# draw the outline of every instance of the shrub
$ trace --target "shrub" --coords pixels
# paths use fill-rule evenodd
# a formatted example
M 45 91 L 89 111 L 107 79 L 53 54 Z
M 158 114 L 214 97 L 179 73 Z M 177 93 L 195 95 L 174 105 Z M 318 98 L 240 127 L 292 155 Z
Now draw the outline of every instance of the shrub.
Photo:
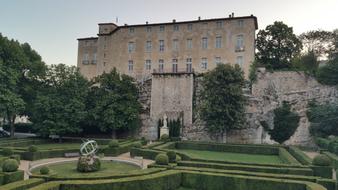
M 13 150 L 10 148 L 5 148 L 2 150 L 2 154 L 5 156 L 9 156 L 13 154 Z
M 295 113 L 291 111 L 291 107 L 287 102 L 283 102 L 282 106 L 274 110 L 274 116 L 275 114 L 274 121 L 274 128 L 268 132 L 271 136 L 271 140 L 272 139 L 281 144 L 287 140 L 293 135 L 296 130 L 297 129 L 300 118 L 300 116 Z
M 145 137 L 142 137 L 141 140 L 141 144 L 143 145 L 147 145 L 148 142 Z
M 12 172 L 17 171 L 17 170 L 19 166 L 18 162 L 16 161 L 18 160 L 12 159 L 8 159 L 6 160 L 5 160 L 2 167 L 2 171 L 5 172 Z
M 167 134 L 163 134 L 160 138 L 161 141 L 168 141 L 169 139 L 169 135 Z
M 318 166 L 329 166 L 331 165 L 331 161 L 328 156 L 321 154 L 319 155 L 318 155 L 313 159 L 312 164 Z
M 141 148 L 142 146 L 143 145 L 139 142 L 135 142 L 134 144 L 133 142 L 133 147 L 137 148 Z
M 13 159 L 17 160 L 18 164 L 19 162 L 20 164 L 21 156 L 17 154 L 14 154 L 9 157 L 12 159 Z
M 38 148 L 34 145 L 32 145 L 28 147 L 28 151 L 31 152 L 37 152 L 38 150 Z
M 43 166 L 40 170 L 40 174 L 45 175 L 49 174 L 50 171 L 48 167 L 47 166 Z
M 182 160 L 181 156 L 177 155 L 176 156 L 176 162 L 181 161 Z
M 163 153 L 159 154 L 155 157 L 155 160 L 156 164 L 163 165 L 168 165 L 169 159 L 167 155 L 165 154 L 161 154 Z
M 175 162 L 176 160 L 176 152 L 172 151 L 168 151 L 167 154 L 169 161 L 170 162 Z
M 94 158 L 89 156 L 83 156 L 79 158 L 77 165 L 77 171 L 82 172 L 92 172 L 100 170 L 101 166 L 101 163 L 99 159 L 98 158 Z
M 111 140 L 108 145 L 110 148 L 115 148 L 119 147 L 119 144 L 118 140 Z

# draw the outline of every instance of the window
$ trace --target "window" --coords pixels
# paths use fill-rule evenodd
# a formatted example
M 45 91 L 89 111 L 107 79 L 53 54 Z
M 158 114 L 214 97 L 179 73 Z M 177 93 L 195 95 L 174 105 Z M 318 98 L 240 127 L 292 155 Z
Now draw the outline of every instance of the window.
M 216 24 L 216 28 L 219 29 L 223 28 L 223 21 L 217 21 Z
M 179 46 L 178 39 L 174 39 L 173 42 L 173 50 L 178 50 L 179 48 Z
M 164 61 L 165 60 L 161 59 L 159 61 L 159 72 L 163 72 L 164 68 Z
M 146 29 L 146 30 L 149 34 L 152 30 L 152 29 L 149 25 Z
M 129 28 L 129 33 L 134 33 L 135 29 L 133 28 Z
M 237 36 L 236 47 L 236 51 L 244 51 L 244 42 L 243 35 L 239 35 Z
M 145 67 L 146 70 L 151 70 L 151 60 L 146 60 Z
M 238 20 L 237 23 L 238 27 L 243 27 L 244 25 L 244 21 L 242 20 Z
M 192 31 L 192 24 L 188 24 L 187 27 L 188 31 Z
M 173 73 L 177 73 L 178 69 L 177 66 L 178 68 L 177 62 L 178 64 L 178 60 L 177 59 L 173 59 L 172 67 L 172 71 Z
M 105 67 L 106 66 L 106 62 L 103 62 L 103 66 Z
M 96 51 L 93 55 L 93 57 L 92 64 L 96 64 L 97 62 L 97 54 Z
M 221 61 L 221 57 L 215 57 L 215 64 L 217 65 L 223 63 Z
M 221 36 L 217 36 L 216 39 L 216 43 L 215 44 L 216 48 L 222 48 L 222 37 Z
M 207 49 L 208 47 L 208 39 L 209 38 L 205 37 L 203 38 L 202 39 L 202 49 Z
M 186 61 L 186 72 L 190 73 L 191 71 L 192 73 L 192 58 L 187 58 Z
M 160 32 L 164 32 L 165 30 L 165 26 L 161 25 L 163 26 L 160 26 L 159 30 Z
M 152 48 L 152 44 L 151 41 L 146 41 L 146 50 L 147 52 L 151 52 Z
M 208 63 L 207 62 L 207 58 L 202 58 L 201 67 L 202 69 L 206 70 L 207 68 Z
M 129 60 L 128 63 L 128 70 L 129 72 L 133 71 L 133 60 Z
M 186 46 L 187 44 L 187 49 L 192 49 L 192 39 L 187 39 L 187 43 Z
M 128 45 L 128 52 L 130 53 L 134 51 L 135 51 L 135 43 L 133 42 L 129 42 Z
M 83 55 L 83 59 L 82 63 L 85 64 L 89 64 L 89 55 L 90 54 L 86 53 Z
M 242 69 L 243 65 L 243 56 L 238 56 L 236 60 L 236 64 L 238 64 Z
M 103 57 L 106 58 L 106 53 L 105 54 L 104 52 Z
M 178 31 L 179 29 L 179 25 L 174 25 L 173 28 L 174 31 Z
M 159 40 L 159 51 L 162 52 L 164 51 L 164 40 Z

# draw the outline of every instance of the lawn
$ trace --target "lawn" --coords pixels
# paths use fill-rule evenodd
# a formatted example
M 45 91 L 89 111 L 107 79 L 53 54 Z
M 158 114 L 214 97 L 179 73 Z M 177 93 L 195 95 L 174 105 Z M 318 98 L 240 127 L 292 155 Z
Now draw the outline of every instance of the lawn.
M 93 177 L 109 175 L 116 174 L 127 174 L 131 172 L 134 172 L 141 169 L 139 167 L 129 164 L 120 162 L 106 161 L 101 161 L 101 170 L 97 171 L 98 172 L 82 173 L 78 172 L 76 169 L 77 162 L 71 162 L 56 164 L 50 165 L 48 166 L 51 172 L 51 173 L 56 175 L 56 177 L 67 177 L 71 178 L 82 177 Z M 37 168 L 32 171 L 33 174 L 40 174 L 39 172 L 40 168 Z
M 269 155 L 249 154 L 235 153 L 227 152 L 207 151 L 198 150 L 184 149 L 175 149 L 175 151 L 186 154 L 187 155 L 192 158 L 198 159 L 213 160 L 221 161 L 240 162 L 254 163 L 263 164 L 281 164 L 284 162 L 277 156 L 279 155 Z

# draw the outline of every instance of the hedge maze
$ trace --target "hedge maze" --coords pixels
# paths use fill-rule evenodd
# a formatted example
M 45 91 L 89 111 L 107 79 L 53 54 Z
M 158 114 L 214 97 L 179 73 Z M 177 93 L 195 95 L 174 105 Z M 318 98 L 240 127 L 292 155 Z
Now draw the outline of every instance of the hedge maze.
M 140 169 L 122 173 L 115 172 L 109 173 L 94 173 L 90 176 L 83 175 L 56 175 L 52 173 L 45 175 L 33 173 L 28 180 L 23 180 L 23 171 L 19 170 L 13 173 L 0 172 L 0 190 L 130 190 L 258 190 L 336 190 L 336 181 L 333 177 L 332 169 L 335 168 L 335 164 L 329 166 L 325 160 L 315 161 L 308 157 L 303 151 L 296 147 L 278 145 L 228 144 L 186 141 L 164 142 L 159 141 L 148 144 L 141 140 L 133 140 L 121 140 L 117 142 L 99 141 L 100 149 L 99 153 L 110 156 L 116 156 L 122 153 L 130 152 L 131 156 L 156 161 L 146 169 Z M 35 160 L 46 158 L 64 157 L 65 153 L 78 151 L 79 142 L 75 140 L 65 142 L 60 144 L 40 139 L 19 139 L 15 140 L 0 141 L 1 149 L 6 155 L 0 156 L 0 165 L 11 157 L 16 159 Z M 3 150 L 6 148 L 12 149 L 12 154 L 8 156 L 8 150 Z M 323 151 L 329 153 L 335 156 L 333 152 Z M 35 147 L 33 152 L 31 146 Z

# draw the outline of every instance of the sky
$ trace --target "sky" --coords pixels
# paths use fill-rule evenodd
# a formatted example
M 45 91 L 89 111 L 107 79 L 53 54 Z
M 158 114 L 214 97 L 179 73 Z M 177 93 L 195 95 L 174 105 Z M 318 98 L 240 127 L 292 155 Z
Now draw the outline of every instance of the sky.
M 98 30 L 97 23 L 108 22 L 115 22 L 118 17 L 118 25 L 130 24 L 144 24 L 147 20 L 149 23 L 170 22 L 174 19 L 177 21 L 196 20 L 199 16 L 203 19 L 226 17 L 233 12 L 237 16 L 248 16 L 252 14 L 258 18 L 258 23 L 259 29 L 264 29 L 267 25 L 271 24 L 275 21 L 282 21 L 293 28 L 296 34 L 316 29 L 331 30 L 338 28 L 338 0 L 165 0 L 167 1 L 159 0 L 0 0 L 0 32 L 4 36 L 18 40 L 22 43 L 27 42 L 39 53 L 47 64 L 54 64 L 63 63 L 69 65 L 76 65 L 77 61 L 77 38 L 97 36 Z

